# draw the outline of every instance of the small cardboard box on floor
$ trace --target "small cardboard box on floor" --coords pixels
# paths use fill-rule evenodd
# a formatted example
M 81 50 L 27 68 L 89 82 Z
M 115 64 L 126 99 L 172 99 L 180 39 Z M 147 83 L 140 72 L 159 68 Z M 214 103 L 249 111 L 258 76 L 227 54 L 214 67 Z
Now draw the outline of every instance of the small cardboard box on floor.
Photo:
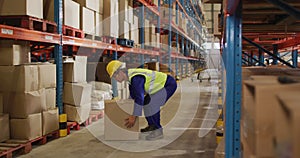
M 126 119 L 133 113 L 134 105 L 134 101 L 130 99 L 125 99 L 127 100 L 109 100 L 105 101 L 105 105 L 104 128 L 104 136 L 105 140 L 138 140 L 139 138 L 139 120 L 137 117 L 135 125 L 131 128 L 127 128 L 125 125 L 125 119 Z
M 300 157 L 300 135 L 299 137 L 300 129 L 299 123 L 300 121 L 300 100 L 299 95 L 300 97 L 300 91 L 298 90 L 296 91 L 282 92 L 277 94 L 278 103 L 280 104 L 274 108 L 278 108 L 276 110 L 276 116 L 275 135 L 275 139 L 276 145 L 275 143 L 274 148 L 278 157 L 285 157 L 288 155 L 291 157 L 297 158 Z
M 275 107 L 278 103 L 276 99 L 276 94 L 279 92 L 295 90 L 300 90 L 300 84 L 276 84 L 273 82 L 268 83 L 268 82 L 262 80 L 260 81 L 250 80 L 248 81 L 244 81 L 243 90 L 243 97 L 242 99 L 243 103 L 242 107 L 241 124 L 241 137 L 245 140 L 244 145 L 246 143 L 253 154 L 259 157 L 274 157 L 273 141 L 274 137 L 275 125 L 275 116 L 274 116 L 276 112 Z
M 10 119 L 10 133 L 11 139 L 27 140 L 31 140 L 36 138 L 42 136 L 42 120 L 41 113 L 36 113 L 38 114 L 33 114 L 29 115 L 26 119 Z
M 10 134 L 9 119 L 9 115 L 7 114 L 0 114 L 0 127 L 1 131 L 0 136 L 0 143 L 6 140 L 10 139 Z

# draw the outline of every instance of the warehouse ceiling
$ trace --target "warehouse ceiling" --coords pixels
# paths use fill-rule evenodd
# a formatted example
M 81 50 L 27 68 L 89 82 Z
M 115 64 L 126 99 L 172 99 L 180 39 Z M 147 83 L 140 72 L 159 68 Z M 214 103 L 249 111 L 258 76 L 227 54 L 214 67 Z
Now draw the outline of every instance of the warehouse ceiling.
M 243 36 L 247 37 L 266 48 L 271 48 L 272 44 L 276 43 L 285 38 L 289 37 L 295 37 L 297 33 L 300 33 L 300 16 L 291 16 L 286 10 L 280 9 L 285 6 L 283 5 L 278 6 L 273 3 L 281 2 L 285 3 L 292 7 L 289 11 L 294 11 L 294 13 L 300 14 L 300 0 L 242 0 L 243 5 L 243 9 L 242 14 Z M 204 0 L 204 3 L 222 3 L 222 0 Z M 243 49 L 249 49 L 256 48 L 251 46 L 247 43 L 243 41 Z

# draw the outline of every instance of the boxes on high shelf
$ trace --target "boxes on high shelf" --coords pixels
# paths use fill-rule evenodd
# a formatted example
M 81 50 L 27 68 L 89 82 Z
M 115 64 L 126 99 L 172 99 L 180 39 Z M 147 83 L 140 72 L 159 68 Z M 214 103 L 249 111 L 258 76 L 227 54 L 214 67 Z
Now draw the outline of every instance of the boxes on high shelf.
M 38 66 L 36 65 L 21 65 L 19 66 L 0 66 L 0 75 L 2 76 L 0 79 L 0 91 L 8 92 L 9 91 L 26 92 L 39 90 L 38 70 Z
M 99 62 L 97 65 L 96 72 L 96 80 L 102 82 L 103 82 L 111 84 L 111 79 L 109 75 L 106 70 L 106 67 L 108 63 L 103 62 Z
M 77 3 L 71 0 L 63 0 L 63 12 L 64 18 L 63 24 L 68 26 L 73 27 L 77 29 L 80 29 L 80 4 Z M 54 21 L 54 0 L 44 0 L 44 19 L 51 21 Z
M 57 107 L 56 109 L 49 110 L 45 111 L 42 112 L 42 134 L 45 135 L 50 133 L 51 132 L 55 131 L 59 129 L 59 115 Z
M 119 28 L 119 37 L 121 38 L 130 39 L 130 24 L 126 21 L 121 22 L 120 20 L 119 25 L 120 23 Z
M 56 86 L 56 65 L 54 64 L 39 64 L 38 66 L 39 86 L 40 90 L 42 88 L 55 88 Z
M 0 127 L 1 131 L 0 138 L 0 142 L 6 141 L 6 140 L 10 139 L 10 132 L 9 119 L 9 115 L 7 114 L 0 114 Z
M 103 34 L 103 15 L 98 13 L 95 13 L 95 34 L 96 36 L 100 36 L 100 38 Z
M 133 16 L 133 21 L 130 26 L 130 36 L 131 40 L 134 40 L 134 43 L 138 44 L 139 42 L 139 27 L 138 20 L 138 16 Z
M 39 114 L 33 114 L 24 119 L 10 119 L 10 133 L 11 139 L 27 140 L 31 140 L 36 138 L 42 136 L 42 120 L 41 113 L 37 113 Z
M 30 57 L 29 55 L 30 51 L 30 47 L 29 42 L 24 41 L 6 40 L 1 40 L 0 43 L 0 65 L 19 65 L 30 62 Z
M 89 117 L 89 116 L 91 109 L 91 103 L 83 105 L 80 107 L 76 107 L 72 105 L 64 104 L 64 110 L 67 115 L 67 120 L 70 121 L 74 121 L 80 124 L 86 121 Z
M 94 11 L 99 13 L 103 13 L 103 0 L 73 0 L 78 3 L 82 6 L 90 9 Z
M 80 18 L 80 29 L 84 31 L 84 33 L 91 35 L 95 35 L 95 15 L 94 11 L 91 10 L 87 8 L 83 7 L 81 7 Z
M 275 150 L 278 157 L 284 157 L 288 155 L 291 157 L 300 157 L 300 138 L 299 134 L 300 130 L 299 124 L 300 120 L 300 108 L 299 104 L 300 100 L 299 98 L 300 94 L 299 90 L 295 91 L 291 91 L 278 93 L 277 97 L 278 101 L 278 106 L 274 107 L 277 108 L 275 115 L 276 116 L 275 133 L 275 139 L 274 150 Z
M 73 61 L 64 62 L 63 65 L 63 74 L 64 74 L 63 78 L 65 82 L 86 82 L 86 73 L 87 57 L 85 56 L 74 56 Z
M 118 0 L 107 0 L 106 2 L 105 0 L 105 5 L 103 15 L 103 20 L 104 18 L 103 25 L 103 35 L 106 36 L 118 37 L 119 35 L 119 14 L 118 16 L 119 9 L 118 11 L 119 5 L 118 7 L 119 3 Z
M 80 107 L 81 106 L 86 104 L 91 103 L 91 97 L 92 87 L 90 84 L 84 83 L 71 83 L 65 82 L 64 85 L 64 92 L 63 101 L 64 103 Z
M 3 94 L 4 108 L 4 113 L 9 113 L 11 118 L 26 118 L 30 115 L 35 113 L 39 113 L 46 109 L 46 102 L 45 89 L 40 89 L 39 91 L 23 92 L 4 92 Z
M 139 138 L 139 120 L 137 117 L 135 125 L 131 128 L 127 128 L 124 124 L 124 120 L 129 117 L 133 113 L 134 105 L 134 101 L 130 99 L 125 99 L 127 100 L 113 100 L 105 101 L 105 106 L 104 127 L 104 139 L 107 140 L 138 140 Z
M 152 0 L 152 4 L 153 2 L 157 7 L 158 5 L 158 0 Z
M 243 88 L 242 108 L 241 125 L 241 136 L 247 145 L 253 154 L 259 157 L 274 157 L 273 142 L 274 137 L 275 125 L 276 125 L 274 115 L 276 112 L 274 107 L 279 103 L 276 100 L 276 94 L 279 92 L 297 90 L 300 88 L 300 84 L 287 84 L 283 85 L 279 84 L 269 83 L 265 81 L 244 81 Z
M 1 0 L 0 4 L 0 14 L 1 16 L 14 15 L 18 15 L 18 16 L 22 15 L 26 15 L 42 19 L 43 17 L 43 0 Z

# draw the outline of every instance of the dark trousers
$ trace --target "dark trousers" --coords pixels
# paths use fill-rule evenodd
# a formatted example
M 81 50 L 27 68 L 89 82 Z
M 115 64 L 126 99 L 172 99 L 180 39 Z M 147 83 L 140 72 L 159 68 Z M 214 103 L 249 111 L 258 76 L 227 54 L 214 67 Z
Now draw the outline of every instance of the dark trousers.
M 144 101 L 144 108 L 143 106 L 145 116 L 149 126 L 152 125 L 153 125 L 157 128 L 161 128 L 162 127 L 160 123 L 160 107 L 164 105 L 174 93 L 175 92 L 177 88 L 177 84 L 174 78 L 168 75 L 167 78 L 167 80 L 163 89 L 159 91 L 154 94 L 150 95 L 146 95 Z

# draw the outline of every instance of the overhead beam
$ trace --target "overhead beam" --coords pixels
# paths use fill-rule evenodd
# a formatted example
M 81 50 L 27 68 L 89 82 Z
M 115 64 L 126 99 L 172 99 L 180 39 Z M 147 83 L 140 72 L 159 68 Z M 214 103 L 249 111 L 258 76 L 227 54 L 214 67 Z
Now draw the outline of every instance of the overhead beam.
M 300 19 L 300 10 L 296 8 L 281 0 L 266 0 L 276 6 L 282 10 L 286 12 L 293 17 L 297 19 Z
M 273 59 L 276 59 L 286 65 L 290 67 L 295 68 L 294 66 L 282 59 L 277 56 L 264 48 L 254 42 L 243 36 L 242 35 L 242 39 L 255 46 L 263 51 L 268 54 L 268 55 L 273 57 Z
M 251 1 L 248 3 L 244 3 L 243 5 L 243 9 L 260 9 L 262 8 L 267 9 L 274 8 L 274 5 L 270 3 L 265 2 L 261 1 L 263 2 L 251 2 Z M 298 2 L 292 2 L 294 3 L 289 3 L 290 6 L 296 7 L 300 7 L 300 3 Z

